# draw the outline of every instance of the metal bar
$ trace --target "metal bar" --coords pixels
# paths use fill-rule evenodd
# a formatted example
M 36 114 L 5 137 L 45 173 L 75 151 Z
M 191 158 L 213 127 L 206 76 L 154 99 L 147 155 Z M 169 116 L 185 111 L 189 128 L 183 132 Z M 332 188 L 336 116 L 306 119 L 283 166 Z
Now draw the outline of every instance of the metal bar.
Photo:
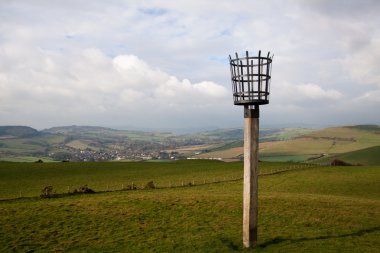
M 233 79 L 234 75 L 233 74 L 233 68 L 231 55 L 229 55 L 230 69 L 231 77 L 232 87 L 232 91 L 234 95 L 234 87 L 235 87 Z
M 244 70 L 242 61 L 240 60 L 241 75 L 242 87 L 241 86 L 242 97 L 243 101 L 245 99 L 245 95 L 244 90 L 245 92 L 244 85 Z
M 238 85 L 237 89 L 237 93 L 236 100 L 240 100 L 241 84 L 240 74 L 239 63 L 239 58 L 237 52 L 236 54 L 236 63 L 235 67 L 237 71 L 237 73 L 236 77 L 238 82 L 237 85 Z
M 261 100 L 261 92 L 260 94 L 261 88 L 261 67 L 260 63 L 261 59 L 261 51 L 260 49 L 258 56 L 258 100 Z
M 248 95 L 248 99 L 251 100 L 251 96 L 250 98 L 251 95 L 250 80 L 249 62 L 249 54 L 247 50 L 246 52 L 246 59 L 247 67 L 246 65 L 247 73 L 247 81 Z
M 270 52 L 268 52 L 267 58 L 266 73 L 266 79 L 265 94 L 265 100 L 268 101 L 268 96 L 269 92 L 268 87 L 269 89 L 269 78 L 270 80 L 269 70 L 271 65 L 269 56 Z
M 236 75 L 235 66 L 231 56 L 229 55 L 230 62 L 231 78 L 232 83 L 233 97 L 234 102 L 236 99 L 235 95 L 236 93 L 237 88 L 236 85 L 237 87 L 236 79 Z
M 251 60 L 251 67 L 252 79 L 251 77 L 252 82 L 250 83 L 252 91 L 252 94 L 251 99 L 254 100 L 254 73 L 253 60 Z
M 270 66 L 269 76 L 268 91 L 269 93 L 270 91 L 270 87 L 271 77 L 272 67 L 272 63 L 274 55 L 275 54 L 272 54 L 272 58 L 271 56 L 269 67 Z
M 260 74 L 261 78 L 261 82 L 263 82 L 263 77 L 265 80 L 267 79 L 262 76 L 265 75 L 263 70 L 264 66 L 264 60 L 265 59 L 261 58 L 261 63 L 259 67 L 260 68 L 261 76 Z M 263 94 L 262 90 L 263 92 L 262 88 L 263 90 L 263 86 L 261 86 L 261 90 L 259 91 L 260 93 L 260 98 L 261 100 L 261 95 Z

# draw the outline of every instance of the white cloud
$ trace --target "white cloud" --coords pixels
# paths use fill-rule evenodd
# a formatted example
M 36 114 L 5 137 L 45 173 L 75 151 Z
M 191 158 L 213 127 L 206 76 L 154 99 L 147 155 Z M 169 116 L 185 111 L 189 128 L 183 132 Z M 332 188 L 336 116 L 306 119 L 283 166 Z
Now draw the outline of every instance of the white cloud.
M 308 99 L 330 99 L 335 100 L 339 99 L 343 97 L 343 94 L 336 90 L 332 89 L 328 89 L 324 90 L 319 86 L 315 84 L 306 84 L 296 85 L 295 88 L 296 92 L 301 98 Z
M 102 114 L 127 114 L 129 119 L 133 119 L 153 105 L 156 116 L 173 112 L 188 112 L 195 106 L 217 106 L 228 101 L 226 88 L 213 82 L 205 81 L 194 83 L 186 79 L 181 81 L 176 77 L 151 66 L 141 59 L 134 55 L 119 55 L 112 58 L 107 57 L 102 51 L 96 48 L 87 48 L 80 51 L 66 52 L 65 57 L 54 52 L 39 50 L 33 50 L 27 51 L 26 59 L 32 57 L 31 61 L 21 62 L 9 56 L 9 61 L 15 60 L 16 64 L 12 66 L 7 66 L 7 74 L 0 72 L 0 86 L 3 90 L 0 103 L 0 108 L 8 108 L 9 112 L 18 111 L 19 118 L 26 117 L 25 113 L 42 114 L 46 120 L 55 120 L 63 115 L 68 121 L 85 120 L 90 115 L 102 117 Z M 3 112 L 3 118 L 7 118 L 6 112 Z M 20 66 L 23 70 L 21 76 L 19 71 Z M 23 111 L 22 108 L 29 108 Z
M 380 105 L 377 98 L 380 81 L 380 33 L 379 6 L 378 1 L 350 1 L 343 6 L 340 1 L 274 1 L 222 0 L 217 3 L 203 1 L 169 1 L 155 0 L 142 3 L 133 1 L 88 1 L 84 4 L 77 1 L 20 1 L 0 1 L 0 118 L 3 124 L 25 124 L 40 126 L 49 126 L 61 124 L 87 124 L 112 125 L 111 121 L 118 121 L 118 125 L 132 125 L 141 126 L 149 124 L 145 118 L 156 119 L 162 125 L 204 125 L 233 126 L 240 125 L 241 116 L 233 105 L 231 95 L 229 69 L 227 57 L 235 52 L 272 51 L 275 55 L 272 74 L 271 104 L 267 106 L 269 121 L 274 121 L 273 111 L 280 107 L 290 114 L 281 119 L 291 122 L 304 117 L 322 117 L 333 108 L 342 108 L 331 117 L 337 124 L 351 118 L 347 101 L 369 100 L 373 102 L 363 115 L 373 115 Z
M 303 84 L 291 84 L 287 82 L 281 82 L 283 83 L 278 83 L 276 89 L 271 93 L 274 93 L 271 99 L 276 103 L 282 104 L 281 106 L 290 108 L 294 107 L 298 107 L 303 108 L 306 110 L 316 105 L 318 102 L 320 105 L 333 102 L 336 103 L 345 96 L 342 93 L 334 89 L 324 89 L 319 85 L 311 83 Z
M 373 90 L 375 91 L 371 91 L 367 92 L 361 96 L 355 99 L 355 102 L 362 104 L 366 104 L 370 106 L 377 105 L 379 105 L 380 103 L 380 90 Z M 380 119 L 380 116 L 379 117 Z
M 358 84 L 373 84 L 380 88 L 380 34 L 378 38 L 372 38 L 367 46 L 358 50 L 355 50 L 348 54 L 346 56 L 342 61 L 343 65 L 350 75 L 356 80 Z

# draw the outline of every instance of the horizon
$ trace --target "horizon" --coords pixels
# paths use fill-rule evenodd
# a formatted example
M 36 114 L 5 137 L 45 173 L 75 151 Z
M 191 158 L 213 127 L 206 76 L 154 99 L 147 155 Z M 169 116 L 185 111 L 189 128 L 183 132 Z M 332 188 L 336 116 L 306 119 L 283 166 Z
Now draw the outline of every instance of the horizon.
M 237 3 L 224 0 L 217 5 L 198 1 L 172 2 L 160 1 L 144 3 L 116 0 L 111 2 L 89 1 L 85 5 L 72 1 L 54 1 L 33 3 L 25 0 L 0 2 L 0 14 L 2 18 L 0 46 L 0 125 L 23 125 L 41 129 L 64 125 L 125 126 L 141 129 L 178 129 L 233 128 L 242 126 L 243 107 L 233 105 L 228 57 L 236 52 L 240 54 L 247 50 L 256 54 L 259 50 L 274 53 L 270 100 L 269 105 L 261 106 L 260 120 L 261 126 L 316 126 L 320 127 L 368 124 L 380 124 L 378 109 L 380 105 L 380 47 L 380 21 L 378 17 L 380 2 L 373 0 L 360 1 L 348 0 L 343 6 L 341 1 L 301 1 L 279 2 L 272 0 L 263 2 L 241 0 Z
M 39 129 L 32 126 L 22 125 L 0 125 L 0 127 L 29 127 L 40 132 L 41 132 L 55 128 L 65 128 L 76 127 L 80 128 L 82 127 L 107 128 L 112 130 L 123 131 L 149 132 L 164 133 L 169 133 L 181 135 L 182 134 L 193 134 L 218 130 L 231 130 L 236 129 L 243 130 L 243 126 L 230 127 L 224 128 L 215 127 L 183 128 L 140 128 L 129 126 L 119 126 L 121 127 L 113 126 L 85 125 L 68 125 L 54 126 L 46 128 Z M 272 129 L 306 129 L 321 130 L 329 128 L 356 127 L 354 126 L 380 126 L 379 124 L 373 124 L 370 123 L 366 124 L 340 125 L 320 126 L 316 126 L 308 125 L 310 126 L 293 125 L 271 126 L 261 126 L 260 128 L 261 130 Z

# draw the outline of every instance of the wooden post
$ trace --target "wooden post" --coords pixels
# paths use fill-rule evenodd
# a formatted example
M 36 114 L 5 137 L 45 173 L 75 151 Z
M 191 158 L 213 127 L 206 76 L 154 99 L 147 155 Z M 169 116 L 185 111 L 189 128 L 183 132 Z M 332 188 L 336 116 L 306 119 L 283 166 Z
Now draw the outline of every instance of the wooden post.
M 250 109 L 247 105 L 244 108 L 244 181 L 243 204 L 243 245 L 247 248 L 257 246 L 258 204 L 258 159 L 259 127 L 259 107 L 255 105 L 255 109 Z

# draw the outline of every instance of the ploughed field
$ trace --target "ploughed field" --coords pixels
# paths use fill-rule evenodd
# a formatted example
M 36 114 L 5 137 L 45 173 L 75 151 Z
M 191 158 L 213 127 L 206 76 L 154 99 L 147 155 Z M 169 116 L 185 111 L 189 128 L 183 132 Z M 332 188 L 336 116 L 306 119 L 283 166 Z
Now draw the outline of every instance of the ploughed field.
M 152 163 L 142 162 L 114 163 L 0 163 L 0 252 L 6 252 L 217 252 L 252 251 L 242 249 L 242 180 L 243 164 L 196 160 L 187 161 Z M 325 167 L 287 163 L 260 163 L 259 192 L 259 231 L 258 247 L 253 251 L 260 252 L 380 252 L 380 166 Z M 59 196 L 43 199 L 39 198 L 42 188 L 51 185 Z M 96 194 L 66 194 L 84 185 L 94 190 Z M 133 184 L 142 189 L 151 180 L 159 188 L 127 190 L 127 186 Z

